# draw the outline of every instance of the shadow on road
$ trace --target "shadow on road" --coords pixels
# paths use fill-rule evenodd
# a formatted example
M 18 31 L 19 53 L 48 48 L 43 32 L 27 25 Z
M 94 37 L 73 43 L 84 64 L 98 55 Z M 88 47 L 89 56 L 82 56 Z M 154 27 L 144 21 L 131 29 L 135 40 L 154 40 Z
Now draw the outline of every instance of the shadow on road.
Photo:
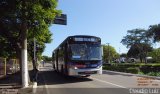
M 16 88 L 20 87 L 21 79 L 20 72 L 19 72 L 12 74 L 8 75 L 5 77 L 0 79 L 0 86 L 1 88 L 5 87 L 10 88 L 14 88 L 12 87 Z
M 74 83 L 83 82 L 90 81 L 94 81 L 92 79 L 86 78 L 84 78 L 80 77 L 82 78 L 74 77 L 65 76 L 61 74 L 54 71 L 39 71 L 38 76 L 38 85 L 52 85 L 61 84 Z

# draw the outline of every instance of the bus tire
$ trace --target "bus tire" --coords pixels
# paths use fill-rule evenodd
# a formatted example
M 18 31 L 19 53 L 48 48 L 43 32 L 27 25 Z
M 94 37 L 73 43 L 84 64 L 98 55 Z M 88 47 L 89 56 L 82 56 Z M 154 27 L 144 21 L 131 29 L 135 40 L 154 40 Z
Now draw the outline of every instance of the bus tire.
M 61 67 L 61 73 L 64 74 L 63 64 Z
M 82 76 L 85 77 L 90 77 L 90 75 L 84 75 L 86 76 Z
M 55 69 L 55 64 L 53 64 L 53 69 Z

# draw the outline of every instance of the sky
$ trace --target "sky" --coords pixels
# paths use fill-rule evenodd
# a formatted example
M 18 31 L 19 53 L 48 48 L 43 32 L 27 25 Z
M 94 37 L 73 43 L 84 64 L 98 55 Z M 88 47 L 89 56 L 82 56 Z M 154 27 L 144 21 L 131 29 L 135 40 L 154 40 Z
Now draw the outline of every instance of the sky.
M 110 45 L 114 47 L 118 53 L 127 53 L 128 49 L 123 45 L 120 43 L 123 37 L 127 35 L 127 30 L 130 30 L 138 28 L 147 29 L 150 25 L 159 24 L 160 22 L 160 0 L 58 0 L 58 4 L 57 9 L 61 9 L 64 14 L 67 14 L 67 25 L 54 25 L 56 24 L 51 25 L 50 30 L 53 34 L 52 39 L 53 39 L 52 43 L 46 45 L 45 52 L 44 50 L 43 55 L 50 56 L 52 56 L 52 53 L 55 48 L 65 39 L 69 36 L 72 35 L 91 35 L 96 36 L 101 38 L 102 44 L 110 43 Z

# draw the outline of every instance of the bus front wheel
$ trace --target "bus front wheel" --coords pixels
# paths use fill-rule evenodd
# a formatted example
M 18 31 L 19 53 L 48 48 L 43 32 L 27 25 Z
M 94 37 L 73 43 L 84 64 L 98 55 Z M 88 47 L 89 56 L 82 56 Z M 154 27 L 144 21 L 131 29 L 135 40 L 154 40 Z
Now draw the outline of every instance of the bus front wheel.
M 64 74 L 63 64 L 61 67 L 61 73 Z
M 90 75 L 84 75 L 86 76 L 82 76 L 85 77 L 90 77 Z

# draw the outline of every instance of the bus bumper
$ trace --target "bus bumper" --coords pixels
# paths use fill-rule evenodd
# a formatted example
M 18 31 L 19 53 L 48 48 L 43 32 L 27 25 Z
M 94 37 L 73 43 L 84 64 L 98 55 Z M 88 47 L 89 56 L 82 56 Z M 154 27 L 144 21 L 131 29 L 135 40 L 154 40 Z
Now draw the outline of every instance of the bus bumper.
M 96 68 L 84 69 L 76 69 L 70 68 L 69 71 L 69 76 L 80 76 L 91 75 L 98 74 L 102 74 L 102 65 L 100 68 Z

